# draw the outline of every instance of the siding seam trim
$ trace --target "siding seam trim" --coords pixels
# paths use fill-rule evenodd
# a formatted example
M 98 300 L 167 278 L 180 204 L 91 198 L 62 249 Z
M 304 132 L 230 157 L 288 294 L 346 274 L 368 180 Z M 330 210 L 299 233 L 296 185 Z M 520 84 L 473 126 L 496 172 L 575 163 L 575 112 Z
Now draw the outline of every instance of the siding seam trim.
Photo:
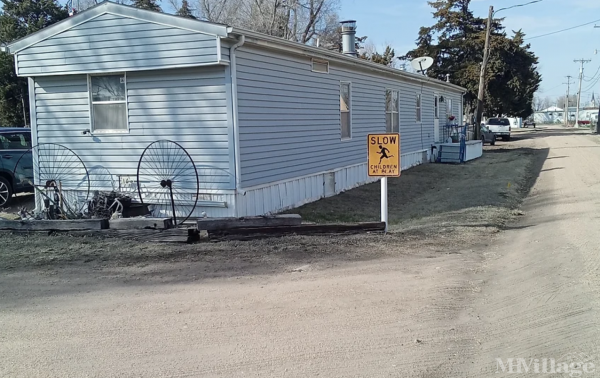
M 27 74 L 25 75 L 17 74 L 18 77 L 28 77 L 32 76 L 36 77 L 41 76 L 64 76 L 75 75 L 96 74 L 120 72 L 125 72 L 123 71 L 132 72 L 148 71 L 159 70 L 165 70 L 181 68 L 203 67 L 210 66 L 230 65 L 228 61 L 214 61 L 216 62 L 199 63 L 193 63 L 177 65 L 153 66 L 133 69 L 129 68 L 108 69 L 77 71 L 67 72 L 57 72 L 37 73 Z

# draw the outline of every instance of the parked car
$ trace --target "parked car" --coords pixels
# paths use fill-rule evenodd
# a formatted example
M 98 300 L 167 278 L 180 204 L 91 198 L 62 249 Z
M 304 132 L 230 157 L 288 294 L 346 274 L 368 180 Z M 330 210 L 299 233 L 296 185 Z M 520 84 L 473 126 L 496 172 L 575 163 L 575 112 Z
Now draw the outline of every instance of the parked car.
M 536 123 L 532 120 L 525 120 L 523 124 L 523 127 L 528 128 L 529 126 L 533 126 L 534 129 L 536 127 Z
M 483 125 L 481 125 L 480 131 L 481 139 L 483 144 L 489 143 L 491 146 L 495 145 L 496 137 L 495 133 L 490 130 L 487 126 Z
M 485 123 L 486 127 L 495 134 L 496 137 L 500 137 L 506 141 L 510 140 L 511 129 L 510 122 L 507 118 L 489 118 Z
M 31 153 L 31 130 L 27 128 L 14 128 L 0 127 L 0 208 L 6 206 L 12 198 L 13 194 L 34 191 L 29 183 L 33 181 L 32 175 L 33 169 L 33 163 Z M 15 177 L 15 171 L 21 179 L 17 180 Z

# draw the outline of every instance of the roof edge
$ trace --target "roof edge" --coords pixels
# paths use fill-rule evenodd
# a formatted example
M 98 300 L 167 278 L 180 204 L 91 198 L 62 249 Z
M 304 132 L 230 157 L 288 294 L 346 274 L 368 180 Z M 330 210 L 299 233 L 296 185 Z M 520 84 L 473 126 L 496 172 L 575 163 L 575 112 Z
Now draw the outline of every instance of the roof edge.
M 358 66 L 369 70 L 382 72 L 400 77 L 404 79 L 421 83 L 427 83 L 464 93 L 467 89 L 460 86 L 422 75 L 411 73 L 361 59 L 350 57 L 340 53 L 295 42 L 244 29 L 233 27 L 230 33 L 239 36 L 243 35 L 247 38 L 246 44 L 251 43 L 260 46 L 303 55 L 308 55 L 325 58 L 336 61 L 343 64 Z
M 227 37 L 230 28 L 225 25 L 218 24 L 166 14 L 137 8 L 130 6 L 105 1 L 75 15 L 8 44 L 7 47 L 9 53 L 15 54 L 24 49 L 49 38 L 104 14 L 113 14 L 125 17 L 134 18 L 153 23 L 161 24 L 181 29 L 185 29 L 205 34 L 221 37 Z

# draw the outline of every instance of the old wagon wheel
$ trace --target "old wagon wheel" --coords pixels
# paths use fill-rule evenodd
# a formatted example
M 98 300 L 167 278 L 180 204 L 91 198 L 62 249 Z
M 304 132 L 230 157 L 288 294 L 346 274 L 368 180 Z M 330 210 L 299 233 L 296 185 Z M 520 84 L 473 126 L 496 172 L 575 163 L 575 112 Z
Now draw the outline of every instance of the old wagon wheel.
M 195 210 L 198 200 L 199 181 L 196 167 L 190 155 L 180 144 L 167 140 L 159 140 L 149 145 L 142 154 L 138 164 L 137 175 L 138 194 L 141 202 L 151 206 L 150 210 L 155 217 L 171 217 L 175 226 L 181 225 L 188 219 Z
M 70 149 L 59 144 L 45 143 L 33 147 L 21 155 L 15 166 L 13 174 L 17 185 L 21 187 L 32 187 L 36 193 L 42 196 L 48 217 L 52 219 L 57 217 L 68 218 L 75 218 L 80 217 L 87 203 L 90 191 L 90 183 L 89 176 L 86 166 L 77 154 Z

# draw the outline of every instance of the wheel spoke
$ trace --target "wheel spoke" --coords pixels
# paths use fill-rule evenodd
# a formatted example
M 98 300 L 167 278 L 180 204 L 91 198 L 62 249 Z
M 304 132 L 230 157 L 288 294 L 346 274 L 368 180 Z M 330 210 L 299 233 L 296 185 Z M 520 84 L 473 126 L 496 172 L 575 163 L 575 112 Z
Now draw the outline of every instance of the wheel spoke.
M 32 172 L 34 177 L 33 181 L 22 172 L 13 174 L 22 182 L 30 182 L 34 187 L 38 187 L 41 191 L 45 193 L 47 182 L 53 181 L 67 192 L 63 193 L 63 198 L 65 198 L 65 205 L 74 211 L 81 212 L 85 206 L 89 197 L 90 185 L 90 181 L 88 173 L 82 160 L 71 150 L 63 146 L 56 144 L 48 143 L 35 146 L 21 156 L 16 165 L 15 173 L 21 162 L 25 163 L 24 157 L 29 154 L 33 162 L 33 168 Z M 85 193 L 85 200 L 80 202 L 78 198 L 82 198 Z
M 161 140 L 150 144 L 142 154 L 138 166 L 137 178 L 138 184 L 138 192 L 144 203 L 151 205 L 153 214 L 157 215 L 173 217 L 173 201 L 175 204 L 175 214 L 179 225 L 190 217 L 196 207 L 197 199 L 198 187 L 198 177 L 196 168 L 189 154 L 177 143 L 165 140 Z M 163 188 L 160 184 L 162 180 L 170 180 L 172 188 L 172 199 L 171 192 L 168 186 Z

